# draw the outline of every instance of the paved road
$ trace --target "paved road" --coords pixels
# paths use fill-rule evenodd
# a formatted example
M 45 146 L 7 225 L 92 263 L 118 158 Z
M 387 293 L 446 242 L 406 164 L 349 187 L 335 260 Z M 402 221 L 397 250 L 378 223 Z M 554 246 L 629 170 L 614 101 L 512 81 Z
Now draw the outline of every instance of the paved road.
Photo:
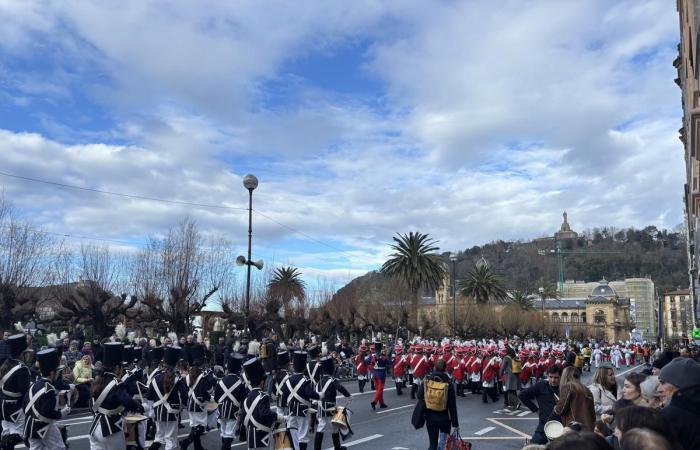
M 372 398 L 373 392 L 358 393 L 356 382 L 345 383 L 354 396 L 350 408 L 353 412 L 351 424 L 355 435 L 342 444 L 354 450 L 384 449 L 391 450 L 421 450 L 427 448 L 427 434 L 425 429 L 414 430 L 410 423 L 414 403 L 406 392 L 401 396 L 397 396 L 392 382 L 388 381 L 385 391 L 385 400 L 389 407 L 372 411 L 369 404 Z M 525 439 L 530 436 L 537 424 L 537 415 L 526 410 L 512 411 L 502 409 L 503 402 L 483 404 L 480 396 L 468 394 L 466 398 L 458 398 L 458 408 L 461 436 L 472 443 L 475 450 L 521 449 Z M 89 446 L 87 435 L 91 418 L 87 413 L 68 417 L 60 423 L 69 425 L 69 442 L 71 450 L 88 450 Z M 205 436 L 203 443 L 207 449 L 220 449 L 219 433 L 215 430 Z M 332 450 L 331 436 L 325 436 L 324 449 Z M 637 368 L 623 368 L 617 372 L 619 377 Z M 583 382 L 588 385 L 591 375 L 585 372 Z M 189 431 L 189 426 L 181 430 L 180 436 L 185 437 Z M 238 443 L 232 448 L 239 449 L 245 448 L 244 443 Z M 187 419 L 183 424 L 188 425 Z

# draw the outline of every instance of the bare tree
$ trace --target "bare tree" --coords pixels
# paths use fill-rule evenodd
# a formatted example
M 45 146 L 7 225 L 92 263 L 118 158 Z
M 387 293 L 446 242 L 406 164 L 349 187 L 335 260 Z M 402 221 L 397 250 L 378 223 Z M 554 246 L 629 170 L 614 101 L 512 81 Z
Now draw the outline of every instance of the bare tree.
M 14 321 L 26 318 L 34 313 L 35 303 L 30 287 L 43 284 L 46 274 L 47 257 L 54 242 L 47 234 L 32 227 L 29 223 L 19 220 L 13 208 L 9 205 L 4 196 L 0 196 L 0 327 L 9 328 Z
M 191 331 L 193 318 L 221 288 L 228 273 L 226 266 L 227 253 L 214 245 L 208 250 L 204 248 L 204 240 L 199 232 L 195 221 L 187 217 L 176 227 L 169 230 L 166 236 L 161 239 L 152 238 L 137 258 L 132 278 L 134 291 L 151 317 L 164 319 L 171 330 L 179 334 Z

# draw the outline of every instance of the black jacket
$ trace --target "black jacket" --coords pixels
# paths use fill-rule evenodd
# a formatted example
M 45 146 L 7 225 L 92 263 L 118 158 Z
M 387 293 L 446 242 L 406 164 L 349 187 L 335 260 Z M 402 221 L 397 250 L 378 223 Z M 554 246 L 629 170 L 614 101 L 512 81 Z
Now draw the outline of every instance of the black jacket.
M 242 404 L 248 394 L 248 390 L 240 376 L 236 374 L 227 374 L 222 379 L 217 381 L 214 391 L 214 398 L 218 403 L 218 409 L 220 414 L 220 418 L 227 419 L 235 419 Z M 227 391 L 234 386 L 236 386 L 228 396 L 225 392 L 224 387 Z
M 677 392 L 672 398 L 671 402 L 667 406 L 661 410 L 662 414 L 669 422 L 676 433 L 684 449 L 700 449 L 700 429 L 697 424 L 700 424 L 700 386 L 696 386 L 685 390 Z
M 559 397 L 559 388 L 551 386 L 548 382 L 543 380 L 538 382 L 531 386 L 521 391 L 518 396 L 522 403 L 533 412 L 538 412 L 540 423 L 543 424 L 548 420 L 558 400 L 555 396 Z M 535 400 L 537 404 L 532 401 Z
M 268 448 L 272 435 L 271 430 L 277 420 L 277 414 L 270 409 L 270 396 L 260 390 L 260 388 L 254 388 L 248 395 L 244 402 L 243 419 L 243 423 L 247 432 L 248 449 L 257 448 Z M 253 409 L 251 409 L 254 403 L 258 397 L 261 397 Z M 260 425 L 266 428 L 259 428 L 256 423 Z M 249 411 L 248 415 L 245 411 Z
M 10 358 L 11 363 L 10 370 L 20 367 L 13 372 L 5 382 L 0 393 L 0 397 L 2 400 L 0 407 L 0 416 L 3 420 L 15 422 L 11 416 L 21 409 L 30 386 L 30 382 L 31 376 L 30 371 L 20 360 Z
M 431 372 L 425 379 L 445 382 L 449 383 L 448 390 L 447 409 L 444 411 L 434 411 L 426 409 L 425 414 L 426 421 L 447 426 L 447 424 L 451 423 L 452 427 L 459 427 L 459 424 L 456 405 L 456 397 L 454 385 L 452 384 L 448 375 L 443 372 Z M 424 384 L 421 384 L 418 393 L 418 400 L 424 402 L 425 398 L 424 389 Z
M 55 421 L 61 419 L 61 414 L 57 407 L 57 397 L 58 393 L 47 379 L 41 378 L 34 383 L 30 389 L 30 394 L 38 396 L 27 413 L 24 434 L 25 439 L 33 438 L 41 440 L 43 433 L 40 432 L 45 429 L 51 422 L 47 422 L 43 420 Z M 24 401 L 24 407 L 28 406 L 29 396 Z M 39 392 L 44 391 L 44 394 Z
M 284 398 L 287 403 L 291 415 L 299 417 L 303 417 L 307 415 L 307 411 L 312 405 L 312 400 L 320 398 L 318 394 L 314 389 L 312 384 L 304 374 L 296 373 L 289 377 L 281 388 L 281 392 L 280 396 Z M 296 395 L 291 394 L 296 388 Z
M 336 405 L 336 401 L 337 393 L 339 392 L 347 398 L 351 396 L 348 390 L 336 379 L 328 375 L 324 374 L 316 388 L 320 401 L 318 410 L 320 415 L 326 416 L 330 416 L 334 413 L 334 409 Z

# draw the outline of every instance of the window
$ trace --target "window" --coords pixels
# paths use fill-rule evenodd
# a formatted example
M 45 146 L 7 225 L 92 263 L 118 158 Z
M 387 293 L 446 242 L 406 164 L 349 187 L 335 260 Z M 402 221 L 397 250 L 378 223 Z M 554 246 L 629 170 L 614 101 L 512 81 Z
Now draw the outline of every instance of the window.
M 571 322 L 578 323 L 580 321 L 578 313 L 575 312 L 571 314 Z
M 568 322 L 569 320 L 569 316 L 567 312 L 563 312 L 561 316 L 561 321 L 564 322 Z
M 582 323 L 586 323 L 586 314 L 587 313 L 583 312 L 581 314 L 581 321 Z
M 559 316 L 559 314 L 555 312 L 556 313 L 552 313 L 552 321 L 557 322 L 559 322 L 560 321 Z
M 604 311 L 600 310 L 596 310 L 594 316 L 594 322 L 597 324 L 602 324 L 606 322 L 606 317 Z

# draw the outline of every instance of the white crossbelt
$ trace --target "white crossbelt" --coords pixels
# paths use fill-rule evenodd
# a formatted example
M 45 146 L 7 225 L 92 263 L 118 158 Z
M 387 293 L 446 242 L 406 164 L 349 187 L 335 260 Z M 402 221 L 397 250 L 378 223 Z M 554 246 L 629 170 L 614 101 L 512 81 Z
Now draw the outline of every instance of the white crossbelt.
M 116 379 L 112 379 L 103 390 L 96 400 L 93 405 L 93 411 L 107 416 L 111 416 L 120 414 L 125 409 L 123 405 L 111 410 L 106 409 L 101 406 L 104 401 L 111 391 L 113 389 L 118 385 L 118 381 Z
M 199 401 L 194 392 L 196 388 L 201 380 L 206 374 L 202 373 L 197 377 L 193 386 L 189 390 L 189 396 L 200 409 L 206 409 L 206 402 Z M 190 381 L 189 373 L 186 377 L 188 386 L 189 387 Z
M 55 420 L 47 418 L 39 413 L 35 406 L 36 401 L 44 395 L 44 394 L 55 391 L 53 388 L 49 389 L 50 384 L 45 384 L 43 389 L 39 389 L 36 393 L 32 394 L 30 389 L 30 396 L 27 404 L 25 407 L 25 414 L 29 414 L 30 410 L 31 410 L 33 414 L 39 421 L 50 424 L 55 422 Z
M 173 408 L 167 400 L 167 397 L 169 397 L 172 391 L 172 390 L 168 392 L 166 396 L 163 396 L 155 380 L 151 383 L 154 390 L 159 399 L 153 405 L 154 409 L 159 406 L 163 405 L 169 414 L 176 414 L 180 412 L 179 408 L 177 409 Z M 174 389 L 176 385 L 174 385 L 173 388 Z
M 311 407 L 311 402 L 305 399 L 299 395 L 298 391 L 303 385 L 306 380 L 303 377 L 296 386 L 292 387 L 291 385 L 291 381 L 289 378 L 286 382 L 287 387 L 290 391 L 290 396 L 297 400 L 299 403 L 303 404 L 308 407 Z
M 227 388 L 223 380 L 219 380 L 219 385 L 223 392 L 221 396 L 218 398 L 217 403 L 221 404 L 225 399 L 229 399 L 238 409 L 240 406 L 240 402 L 233 395 L 233 391 L 239 387 L 242 383 L 240 379 L 234 383 L 231 387 Z
M 18 393 L 10 391 L 6 391 L 4 388 L 5 383 L 9 380 L 12 375 L 19 370 L 24 366 L 21 362 L 11 368 L 0 380 L 0 388 L 3 394 L 9 397 L 15 398 L 19 398 L 23 396 L 23 393 Z
M 244 402 L 243 406 L 245 414 L 244 425 L 248 426 L 251 421 L 254 427 L 268 433 L 272 433 L 272 428 L 266 426 L 260 423 L 253 417 L 253 413 L 257 405 L 262 398 L 266 394 L 259 394 L 250 406 L 250 410 Z

